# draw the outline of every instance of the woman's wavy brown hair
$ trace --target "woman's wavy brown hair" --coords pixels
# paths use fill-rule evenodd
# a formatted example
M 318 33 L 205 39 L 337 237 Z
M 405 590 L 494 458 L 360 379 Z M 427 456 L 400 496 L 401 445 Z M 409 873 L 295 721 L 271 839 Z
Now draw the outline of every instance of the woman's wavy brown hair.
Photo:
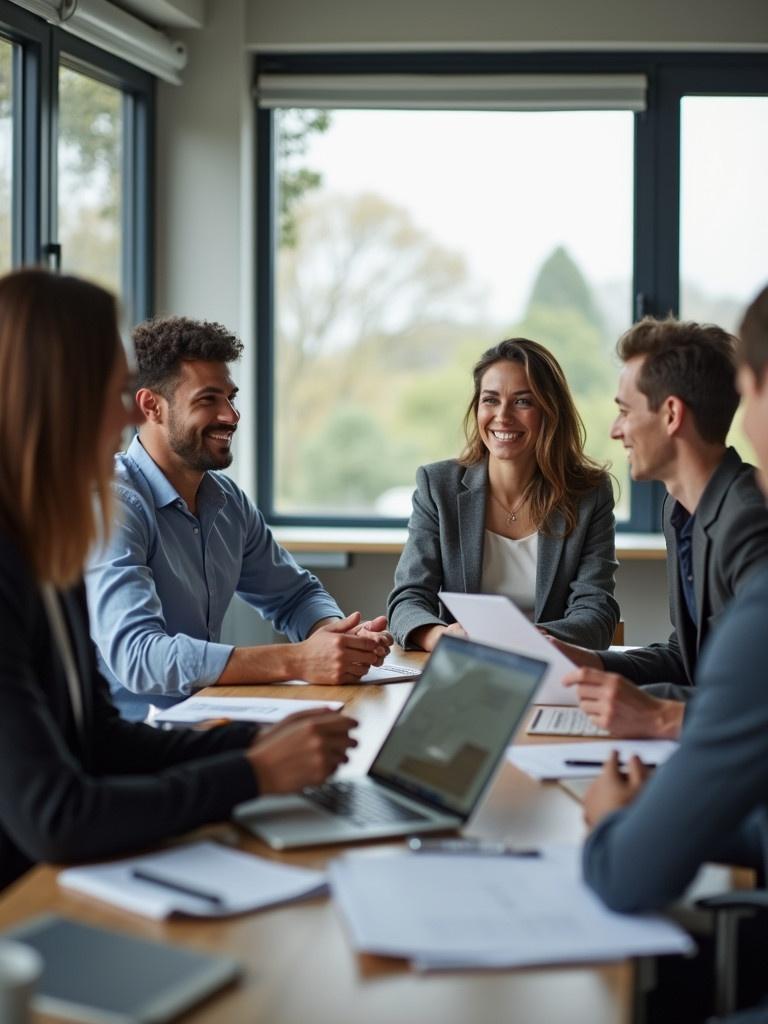
M 531 391 L 542 412 L 542 427 L 536 442 L 535 452 L 538 470 L 530 484 L 528 492 L 532 519 L 537 529 L 548 533 L 549 519 L 556 509 L 564 516 L 566 537 L 575 528 L 578 516 L 578 498 L 605 480 L 605 468 L 584 454 L 586 432 L 561 367 L 555 357 L 542 345 L 525 338 L 511 338 L 503 341 L 484 353 L 473 369 L 474 393 L 464 417 L 466 445 L 458 460 L 464 465 L 476 464 L 486 458 L 487 452 L 477 425 L 477 414 L 484 374 L 495 363 L 506 360 L 520 364 L 524 368 Z
M 73 584 L 81 574 L 88 550 L 100 531 L 105 532 L 110 516 L 110 477 L 106 467 L 99 465 L 98 441 L 107 386 L 116 362 L 119 340 L 115 297 L 97 285 L 73 277 L 59 276 L 40 269 L 25 269 L 0 277 L 0 523 L 15 538 L 39 581 L 63 587 Z

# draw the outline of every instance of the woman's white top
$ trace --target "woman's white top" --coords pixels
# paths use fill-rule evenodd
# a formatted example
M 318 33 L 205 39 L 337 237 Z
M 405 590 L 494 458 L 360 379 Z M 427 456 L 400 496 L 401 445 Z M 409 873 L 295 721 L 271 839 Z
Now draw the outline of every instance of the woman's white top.
M 485 529 L 481 590 L 484 594 L 502 594 L 510 597 L 523 612 L 531 613 L 535 605 L 535 595 L 538 545 L 538 532 L 517 540 L 506 537 Z

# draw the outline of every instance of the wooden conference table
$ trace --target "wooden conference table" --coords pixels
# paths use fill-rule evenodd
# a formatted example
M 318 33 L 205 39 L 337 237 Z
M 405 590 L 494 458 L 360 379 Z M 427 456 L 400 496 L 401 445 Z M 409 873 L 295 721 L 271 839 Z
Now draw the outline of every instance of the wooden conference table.
M 157 924 L 88 898 L 66 893 L 56 886 L 56 868 L 40 866 L 27 874 L 0 898 L 0 930 L 38 913 L 55 912 L 92 924 L 234 957 L 246 966 L 243 981 L 184 1016 L 185 1024 L 433 1024 L 624 1024 L 631 1019 L 635 973 L 630 963 L 486 972 L 478 971 L 429 975 L 415 975 L 405 962 L 354 953 L 336 909 L 327 897 L 217 922 L 181 921 Z M 486 837 L 509 837 L 524 844 L 552 841 L 579 841 L 584 833 L 580 805 L 556 784 L 535 782 L 505 762 L 467 832 Z M 284 696 L 344 701 L 360 723 L 359 745 L 344 773 L 364 772 L 410 690 L 410 682 L 382 686 L 304 687 L 265 686 L 217 688 L 207 691 L 218 696 Z M 321 867 L 342 848 L 333 846 L 278 855 L 230 824 L 205 831 L 255 853 L 296 865 Z M 52 1019 L 37 1015 L 35 1024 Z

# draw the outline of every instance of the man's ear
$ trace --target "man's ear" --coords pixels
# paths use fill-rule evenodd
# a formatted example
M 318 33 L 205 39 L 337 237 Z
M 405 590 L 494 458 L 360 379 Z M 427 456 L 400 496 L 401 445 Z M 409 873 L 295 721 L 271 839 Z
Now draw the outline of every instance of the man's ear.
M 670 395 L 664 401 L 663 408 L 668 436 L 674 436 L 679 432 L 685 421 L 687 410 L 685 403 L 678 396 Z
M 146 421 L 150 423 L 162 423 L 164 419 L 164 399 L 157 393 L 148 388 L 141 388 L 137 391 L 136 398 L 136 402 Z

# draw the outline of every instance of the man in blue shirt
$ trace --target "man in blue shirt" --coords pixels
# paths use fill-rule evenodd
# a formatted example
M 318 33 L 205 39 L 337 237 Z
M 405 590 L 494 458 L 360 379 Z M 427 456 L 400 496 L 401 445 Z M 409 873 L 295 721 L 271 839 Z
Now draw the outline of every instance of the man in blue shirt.
M 138 368 L 136 400 L 145 419 L 127 451 L 116 456 L 115 500 L 118 520 L 106 545 L 92 557 L 86 578 L 93 637 L 99 652 L 100 669 L 109 682 L 115 703 L 125 718 L 143 720 L 151 705 L 167 707 L 206 685 L 281 681 L 296 678 L 327 684 L 353 682 L 384 657 L 391 642 L 383 616 L 361 626 L 359 612 L 346 618 L 315 576 L 300 567 L 273 537 L 260 512 L 237 485 L 222 472 L 232 461 L 231 445 L 240 417 L 235 405 L 237 391 L 227 365 L 240 357 L 243 344 L 220 325 L 175 317 L 141 324 L 134 333 Z M 237 648 L 220 642 L 223 617 L 235 592 L 293 642 Z
M 623 362 L 616 400 L 618 412 L 610 434 L 625 447 L 633 480 L 661 480 L 667 491 L 662 516 L 667 548 L 667 574 L 673 631 L 668 641 L 623 653 L 589 651 L 558 642 L 558 646 L 581 668 L 567 682 L 578 687 L 580 705 L 600 727 L 616 736 L 676 738 L 680 733 L 687 701 L 692 694 L 696 666 L 700 651 L 719 616 L 759 566 L 768 567 L 768 514 L 753 472 L 725 442 L 738 402 L 733 338 L 717 326 L 647 318 L 634 325 L 619 341 L 618 352 Z

